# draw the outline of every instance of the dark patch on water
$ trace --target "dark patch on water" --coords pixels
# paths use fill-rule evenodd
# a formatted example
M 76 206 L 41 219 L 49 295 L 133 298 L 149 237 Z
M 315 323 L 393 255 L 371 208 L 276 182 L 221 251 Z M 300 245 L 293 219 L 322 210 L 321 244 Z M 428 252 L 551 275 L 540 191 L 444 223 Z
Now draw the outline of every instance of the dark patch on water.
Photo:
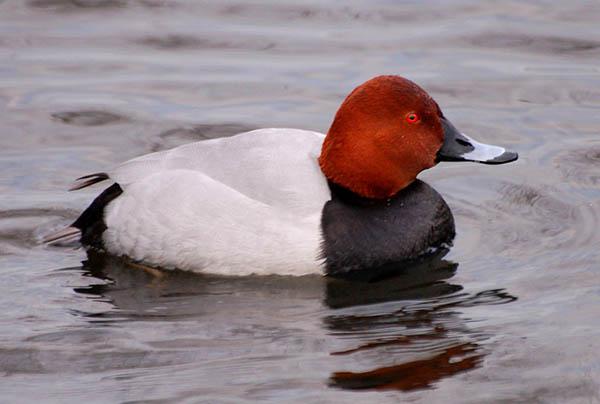
M 574 90 L 570 92 L 570 96 L 572 100 L 576 102 L 576 104 L 585 105 L 592 105 L 596 106 L 600 105 L 600 91 L 589 88 L 591 89 L 579 90 Z
M 69 11 L 81 9 L 103 9 L 120 8 L 126 6 L 127 2 L 123 0 L 31 0 L 27 3 L 32 7 L 39 8 L 49 8 L 61 11 Z
M 168 149 L 186 143 L 197 141 L 231 136 L 252 130 L 257 128 L 254 128 L 239 124 L 197 124 L 184 127 L 173 128 L 160 133 L 156 142 L 151 147 L 151 151 L 156 151 Z
M 269 41 L 265 41 L 255 38 L 248 40 L 237 38 L 232 38 L 227 40 L 214 38 L 203 38 L 190 35 L 178 34 L 169 34 L 162 36 L 151 36 L 135 41 L 140 44 L 162 50 L 177 50 L 194 49 L 199 50 L 222 49 L 241 49 L 264 50 L 272 48 L 275 45 Z
M 172 129 L 164 132 L 159 135 L 162 139 L 167 139 L 173 137 L 190 140 L 203 140 L 223 137 L 227 137 L 244 132 L 250 131 L 256 129 L 245 125 L 237 124 L 198 124 L 187 127 L 181 127 Z
M 467 41 L 477 46 L 487 48 L 499 48 L 531 51 L 535 52 L 551 54 L 588 52 L 600 48 L 600 41 L 596 41 L 587 39 L 562 37 L 544 36 L 537 36 L 529 34 L 509 33 L 485 33 L 467 39 Z
M 104 111 L 94 110 L 84 110 L 80 111 L 74 111 L 60 112 L 51 114 L 52 118 L 67 124 L 78 126 L 99 126 L 123 122 L 127 121 L 129 118 L 117 114 Z
M 554 160 L 567 182 L 577 184 L 589 187 L 596 187 L 600 186 L 600 145 L 592 144 L 582 148 L 567 150 L 558 154 Z

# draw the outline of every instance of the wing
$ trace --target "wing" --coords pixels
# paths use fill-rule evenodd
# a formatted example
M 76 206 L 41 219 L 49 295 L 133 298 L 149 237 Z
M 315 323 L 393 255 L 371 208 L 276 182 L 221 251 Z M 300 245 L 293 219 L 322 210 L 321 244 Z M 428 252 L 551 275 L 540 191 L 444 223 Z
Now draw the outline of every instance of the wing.
M 161 268 L 171 268 L 228 275 L 270 274 L 304 275 L 310 273 L 320 273 L 318 254 L 320 246 L 320 213 L 301 217 L 270 206 L 248 197 L 200 172 L 186 169 L 176 169 L 155 173 L 130 185 L 121 195 L 105 207 L 103 217 L 105 224 L 102 235 L 102 246 L 113 255 L 120 255 Z
M 330 196 L 326 180 L 320 170 L 317 160 L 324 137 L 322 133 L 295 129 L 259 129 L 234 136 L 191 143 L 165 151 L 148 154 L 128 161 L 107 172 L 83 177 L 71 189 L 78 189 L 109 178 L 118 183 L 126 192 L 128 186 L 158 172 L 181 169 L 198 171 L 250 198 L 273 207 L 302 215 L 311 214 L 321 209 Z

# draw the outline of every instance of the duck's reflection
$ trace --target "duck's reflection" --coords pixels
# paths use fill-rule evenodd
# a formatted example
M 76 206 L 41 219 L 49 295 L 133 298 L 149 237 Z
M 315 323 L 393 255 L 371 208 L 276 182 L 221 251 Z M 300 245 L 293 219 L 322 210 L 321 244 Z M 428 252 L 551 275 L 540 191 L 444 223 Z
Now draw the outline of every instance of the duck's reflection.
M 473 369 L 480 365 L 486 352 L 479 344 L 488 337 L 482 330 L 476 331 L 470 329 L 460 315 L 460 308 L 476 305 L 508 303 L 517 299 L 502 290 L 490 290 L 473 295 L 465 294 L 452 295 L 420 303 L 411 303 L 397 311 L 381 314 L 372 314 L 333 316 L 326 318 L 326 324 L 338 337 L 350 339 L 349 347 L 332 353 L 332 355 L 349 357 L 348 366 L 362 365 L 363 369 L 356 371 L 336 371 L 331 375 L 329 383 L 334 387 L 349 389 L 397 389 L 405 391 L 431 387 L 440 379 Z M 369 361 L 375 365 L 369 367 Z M 367 362 L 366 371 L 363 363 Z
M 183 272 L 163 272 L 132 267 L 120 260 L 91 252 L 84 264 L 85 275 L 103 280 L 74 291 L 111 303 L 117 309 L 89 315 L 91 321 L 130 321 L 138 319 L 168 321 L 196 319 L 201 327 L 208 312 L 215 319 L 226 317 L 227 321 L 236 322 L 236 316 L 255 323 L 276 321 L 268 310 L 300 309 L 304 314 L 319 313 L 331 355 L 331 372 L 328 382 L 331 387 L 347 389 L 396 389 L 405 391 L 432 387 L 438 380 L 479 367 L 486 352 L 480 345 L 488 337 L 483 330 L 471 328 L 463 314 L 464 309 L 471 306 L 507 303 L 517 299 L 502 290 L 491 290 L 473 294 L 464 292 L 462 286 L 449 282 L 457 268 L 457 264 L 444 260 L 441 254 L 402 270 L 396 276 L 369 283 L 325 278 L 319 276 L 299 277 L 253 277 L 233 278 L 197 275 Z
M 330 386 L 347 389 L 394 389 L 406 391 L 432 387 L 435 382 L 450 376 L 473 369 L 480 365 L 486 352 L 478 343 L 486 338 L 485 334 L 471 330 L 461 316 L 461 308 L 478 305 L 507 303 L 517 299 L 502 290 L 490 290 L 474 294 L 460 293 L 463 287 L 445 281 L 454 275 L 457 265 L 437 257 L 407 269 L 397 277 L 372 284 L 328 283 L 326 300 L 331 307 L 347 307 L 340 313 L 324 317 L 325 326 L 336 336 L 347 341 L 346 348 L 331 353 L 335 356 L 346 357 L 347 368 L 360 367 L 357 371 L 344 370 L 333 372 L 329 381 Z M 353 302 L 360 304 L 393 301 L 398 304 L 384 309 L 378 305 L 351 308 Z
M 448 250 L 440 250 L 437 254 L 411 264 L 392 272 L 393 276 L 382 277 L 376 282 L 347 281 L 339 279 L 327 278 L 324 300 L 327 306 L 331 308 L 339 308 L 377 303 L 389 301 L 420 299 L 425 299 L 450 294 L 462 290 L 462 286 L 445 281 L 455 275 L 458 264 L 442 259 Z
M 432 383 L 446 377 L 475 368 L 480 364 L 483 357 L 481 350 L 477 344 L 467 342 L 448 347 L 441 352 L 426 359 L 410 361 L 402 364 L 379 368 L 364 372 L 335 372 L 331 377 L 331 385 L 348 389 L 394 389 L 406 391 L 431 387 Z

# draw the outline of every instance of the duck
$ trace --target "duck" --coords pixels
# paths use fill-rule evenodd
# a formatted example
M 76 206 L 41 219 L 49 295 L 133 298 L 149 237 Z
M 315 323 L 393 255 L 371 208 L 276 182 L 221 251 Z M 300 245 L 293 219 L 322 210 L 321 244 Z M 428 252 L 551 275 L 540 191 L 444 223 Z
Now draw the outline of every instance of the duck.
M 79 242 L 83 247 L 126 259 L 147 267 L 236 276 L 257 275 L 302 275 L 315 274 L 342 277 L 386 267 L 396 267 L 449 248 L 455 236 L 455 226 L 452 212 L 440 194 L 416 176 L 443 161 L 465 161 L 489 164 L 503 164 L 517 160 L 518 154 L 502 147 L 480 143 L 460 131 L 446 118 L 433 98 L 416 83 L 397 75 L 381 75 L 373 78 L 356 87 L 342 102 L 326 134 L 303 129 L 277 128 L 258 129 L 228 137 L 199 141 L 134 158 L 106 171 L 82 176 L 75 181 L 69 190 L 78 190 L 107 181 L 112 182 L 91 203 L 71 225 L 46 237 L 45 243 Z

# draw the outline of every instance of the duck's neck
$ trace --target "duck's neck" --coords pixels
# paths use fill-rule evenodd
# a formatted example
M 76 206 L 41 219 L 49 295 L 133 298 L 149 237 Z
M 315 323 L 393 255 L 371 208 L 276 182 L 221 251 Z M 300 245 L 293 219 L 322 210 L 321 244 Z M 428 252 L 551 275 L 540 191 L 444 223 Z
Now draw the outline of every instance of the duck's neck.
M 365 136 L 358 134 L 339 133 L 334 123 L 324 141 L 319 159 L 319 165 L 324 175 L 329 181 L 342 187 L 363 198 L 378 200 L 384 200 L 390 198 L 409 185 L 416 179 L 410 173 L 414 170 L 402 170 L 402 161 L 398 161 L 381 152 L 381 148 L 386 146 L 376 144 Z

